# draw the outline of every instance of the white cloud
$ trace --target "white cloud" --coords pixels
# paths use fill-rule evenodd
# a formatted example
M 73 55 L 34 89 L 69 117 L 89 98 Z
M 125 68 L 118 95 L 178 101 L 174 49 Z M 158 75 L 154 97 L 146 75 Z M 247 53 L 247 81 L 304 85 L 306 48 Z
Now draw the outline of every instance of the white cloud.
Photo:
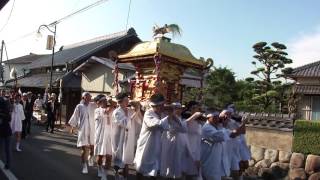
M 289 57 L 293 59 L 292 67 L 295 67 L 303 65 L 320 60 L 320 25 L 314 32 L 308 33 L 301 33 L 295 38 L 288 42 L 288 49 Z

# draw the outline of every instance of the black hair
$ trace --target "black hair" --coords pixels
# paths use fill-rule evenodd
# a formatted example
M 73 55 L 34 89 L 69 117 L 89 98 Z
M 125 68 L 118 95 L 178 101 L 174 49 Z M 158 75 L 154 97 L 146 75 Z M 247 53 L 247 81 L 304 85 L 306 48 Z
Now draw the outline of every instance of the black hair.
M 128 97 L 128 94 L 123 92 L 120 93 L 115 96 L 115 97 L 117 101 L 121 102 L 124 98 Z
M 98 102 L 101 98 L 105 96 L 106 95 L 100 94 L 96 96 L 93 100 L 94 102 Z
M 155 93 L 157 94 L 153 94 L 150 98 L 150 101 L 156 103 L 164 102 L 165 101 L 165 97 L 161 94 L 159 93 Z

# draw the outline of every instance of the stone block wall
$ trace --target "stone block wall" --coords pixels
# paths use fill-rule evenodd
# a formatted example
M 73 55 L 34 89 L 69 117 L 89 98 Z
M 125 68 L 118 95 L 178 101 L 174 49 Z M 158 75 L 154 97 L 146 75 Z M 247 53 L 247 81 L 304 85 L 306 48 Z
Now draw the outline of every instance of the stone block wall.
M 304 180 L 320 180 L 320 156 L 314 155 L 306 155 L 299 153 L 292 153 L 289 151 L 276 150 L 272 149 L 268 149 L 251 145 L 250 148 L 252 154 L 252 158 L 249 163 L 249 168 L 245 171 L 244 175 L 252 177 L 261 177 L 264 179 L 288 179 L 293 180 L 297 179 Z

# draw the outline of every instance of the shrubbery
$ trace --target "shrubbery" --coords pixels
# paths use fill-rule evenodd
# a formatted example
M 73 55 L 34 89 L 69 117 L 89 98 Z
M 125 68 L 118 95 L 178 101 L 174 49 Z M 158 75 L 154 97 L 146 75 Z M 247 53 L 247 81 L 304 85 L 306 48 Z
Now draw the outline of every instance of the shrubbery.
M 301 120 L 297 120 L 296 122 L 295 120 L 294 131 L 293 148 L 293 152 L 297 152 L 305 154 L 311 154 L 320 155 L 320 122 L 316 121 Z

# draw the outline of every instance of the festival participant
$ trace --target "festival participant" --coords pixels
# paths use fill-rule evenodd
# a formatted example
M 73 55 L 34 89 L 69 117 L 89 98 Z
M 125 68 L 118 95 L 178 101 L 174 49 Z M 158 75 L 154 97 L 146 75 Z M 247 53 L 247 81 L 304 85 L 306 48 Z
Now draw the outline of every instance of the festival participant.
M 13 133 L 15 134 L 16 138 L 16 151 L 21 152 L 19 151 L 23 151 L 20 148 L 21 135 L 22 129 L 22 123 L 24 119 L 25 121 L 25 115 L 23 110 L 23 106 L 20 104 L 21 100 L 21 96 L 20 94 L 16 94 L 14 99 L 13 110 L 12 108 L 11 119 L 11 128 Z
M 245 137 L 245 133 L 239 136 L 239 142 L 240 160 L 239 166 L 240 168 L 240 174 L 241 176 L 242 172 L 249 167 L 249 161 L 251 158 L 251 153 L 247 145 Z M 246 122 L 247 117 L 245 116 L 242 117 L 236 114 L 236 109 L 234 104 L 230 104 L 227 109 L 231 112 L 231 116 L 233 120 L 234 119 L 238 126 Z
M 101 177 L 101 180 L 107 180 L 107 175 L 104 168 L 103 167 L 103 158 L 105 158 L 107 154 L 110 155 L 111 153 L 111 141 L 110 136 L 111 132 L 109 131 L 112 129 L 107 126 L 111 126 L 111 116 L 108 108 L 110 104 L 104 95 L 100 95 L 95 98 L 95 100 L 97 103 L 98 107 L 95 111 L 95 138 L 94 151 L 94 155 L 97 156 L 98 172 L 98 177 Z
M 95 138 L 94 131 L 94 127 L 95 129 L 94 122 L 94 112 L 96 108 L 95 104 L 91 102 L 91 97 L 90 93 L 86 92 L 85 91 L 82 95 L 82 99 L 80 103 L 76 107 L 72 116 L 69 121 L 70 126 L 72 127 L 70 131 L 72 134 L 74 128 L 78 128 L 78 136 L 77 147 L 81 148 L 82 171 L 83 175 L 88 173 L 88 164 L 93 166 L 93 154 L 94 136 Z M 89 154 L 90 151 L 90 156 Z
M 140 133 L 143 116 L 142 116 L 140 104 L 138 101 L 133 101 L 129 103 L 131 107 L 131 114 L 130 119 L 127 123 L 127 127 L 128 131 L 126 131 L 124 147 L 123 156 L 123 161 L 125 164 L 125 174 L 128 174 L 128 166 L 133 164 L 137 142 L 138 137 L 136 135 Z
M 111 97 L 107 97 L 108 104 L 110 104 L 107 109 L 108 118 L 110 119 L 110 124 L 108 124 L 107 128 L 109 133 L 108 136 L 108 142 L 110 142 L 110 145 L 107 147 L 108 151 L 107 149 L 108 154 L 105 157 L 105 161 L 103 163 L 107 169 L 111 168 L 112 160 L 112 146 L 113 132 L 113 128 L 112 124 L 114 120 L 113 117 L 113 113 L 114 111 L 117 107 L 117 102 Z
M 181 115 L 182 107 L 180 103 L 173 103 L 165 108 L 168 115 L 164 120 L 163 125 L 164 131 L 161 138 L 162 143 L 161 156 L 161 162 L 160 175 L 166 178 L 170 178 L 177 179 L 182 177 L 183 169 L 183 163 L 182 159 L 184 158 L 183 155 L 190 152 L 187 147 L 186 140 L 183 136 L 187 131 L 187 123 L 196 118 L 202 115 L 200 112 L 196 113 L 189 118 L 185 121 L 182 121 Z
M 45 107 L 46 107 L 47 116 L 47 120 L 46 131 L 49 132 L 49 127 L 51 128 L 50 133 L 54 133 L 54 127 L 56 119 L 57 112 L 59 108 L 59 103 L 57 99 L 57 97 L 55 93 L 52 93 L 49 99 L 46 103 Z
M 163 128 L 162 124 L 166 118 L 162 119 L 163 107 L 165 100 L 164 96 L 161 94 L 154 94 L 149 98 L 151 108 L 145 112 L 144 116 L 141 130 L 137 144 L 137 147 L 134 162 L 136 167 L 137 173 L 137 179 L 142 179 L 143 176 L 150 177 L 155 179 L 160 168 L 161 146 L 161 136 Z
M 186 175 L 186 180 L 191 180 L 196 179 L 201 175 L 199 171 L 200 167 L 200 155 L 201 137 L 202 118 L 203 114 L 201 112 L 201 107 L 199 103 L 195 101 L 193 101 L 188 104 L 189 110 L 191 116 L 188 118 L 187 123 L 187 133 L 185 138 L 186 140 L 186 145 L 188 149 L 188 152 L 183 154 L 182 163 L 185 175 Z
M 207 115 L 207 121 L 202 128 L 201 152 L 201 167 L 202 175 L 205 180 L 221 180 L 221 177 L 229 176 L 230 172 L 229 158 L 228 156 L 229 154 L 225 144 L 226 141 L 239 135 L 243 130 L 243 126 L 235 130 L 231 131 L 221 126 L 220 122 L 219 113 L 215 112 Z
M 2 97 L 4 96 L 0 97 L 0 141 L 2 148 L 3 146 L 3 151 L 0 151 L 0 152 L 4 152 L 5 156 L 4 162 L 5 164 L 4 168 L 7 169 L 11 168 L 10 167 L 11 159 L 10 147 L 11 137 L 12 133 L 10 125 L 11 117 L 10 112 L 11 114 L 11 110 L 10 99 L 9 101 L 8 97 Z
M 131 135 L 131 129 L 129 129 L 128 124 L 131 124 L 133 112 L 129 107 L 128 109 L 129 102 L 128 95 L 125 93 L 120 93 L 116 95 L 116 99 L 118 103 L 118 107 L 114 110 L 112 117 L 113 117 L 113 122 L 112 126 L 113 128 L 112 151 L 112 156 L 114 167 L 115 168 L 117 174 L 120 168 L 124 168 L 124 175 L 126 178 L 128 171 L 128 167 L 127 163 L 132 159 L 133 161 L 134 151 L 134 146 L 131 145 L 135 143 L 130 139 L 133 137 L 129 137 L 129 130 Z
M 41 111 L 43 107 L 43 101 L 40 94 L 38 94 L 37 98 L 34 103 L 34 110 Z
M 226 140 L 226 145 L 229 152 L 229 159 L 230 163 L 231 177 L 236 180 L 239 179 L 240 175 L 239 173 L 240 168 L 239 164 L 241 159 L 240 158 L 240 136 L 234 138 L 230 138 L 227 142 Z M 236 121 L 232 119 L 231 118 L 231 114 L 232 116 L 233 109 L 229 108 L 229 109 L 224 110 L 220 113 L 219 118 L 223 120 L 223 124 L 225 128 L 229 129 L 230 131 L 235 130 L 240 127 L 240 124 L 236 123 Z
M 29 92 L 27 93 L 23 93 L 22 103 L 24 110 L 25 116 L 25 120 L 23 121 L 22 134 L 22 139 L 24 139 L 29 133 L 30 135 L 31 121 L 33 114 L 33 107 L 34 103 L 32 99 L 31 100 L 32 94 L 33 93 Z
M 134 126 L 131 128 L 134 128 L 134 139 L 133 141 L 135 142 L 134 146 L 135 146 L 134 150 L 136 149 L 137 141 L 138 140 L 142 125 L 143 117 L 144 112 L 143 112 L 141 108 L 142 108 L 140 102 L 138 101 L 131 101 L 129 104 L 134 112 L 134 115 L 132 117 L 132 125 L 130 126 Z

